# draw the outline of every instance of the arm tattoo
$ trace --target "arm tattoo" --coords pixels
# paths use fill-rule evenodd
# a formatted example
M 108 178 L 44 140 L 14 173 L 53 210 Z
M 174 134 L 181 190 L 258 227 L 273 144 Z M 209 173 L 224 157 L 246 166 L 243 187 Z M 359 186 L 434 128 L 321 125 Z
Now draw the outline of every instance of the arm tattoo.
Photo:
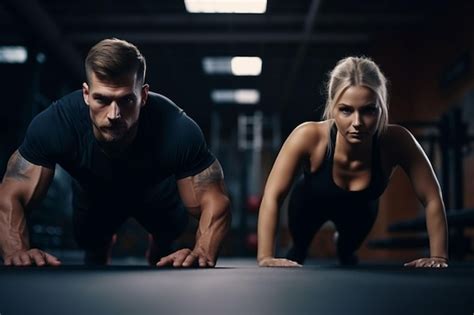
M 219 184 L 222 179 L 224 178 L 222 169 L 220 163 L 216 160 L 212 165 L 200 173 L 194 176 L 193 179 L 193 183 L 195 188 L 197 188 L 201 189 L 209 185 L 215 184 Z
M 26 173 L 31 163 L 26 160 L 17 152 L 15 152 L 10 159 L 8 163 L 6 172 L 4 176 L 6 178 L 8 177 L 22 181 L 23 180 L 27 180 L 30 178 L 29 177 Z

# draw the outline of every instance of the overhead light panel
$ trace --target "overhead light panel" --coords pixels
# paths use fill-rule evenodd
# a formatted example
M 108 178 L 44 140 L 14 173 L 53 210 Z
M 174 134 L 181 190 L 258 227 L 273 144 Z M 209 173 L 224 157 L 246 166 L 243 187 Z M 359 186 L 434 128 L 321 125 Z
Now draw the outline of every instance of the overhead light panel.
M 260 75 L 262 67 L 262 62 L 261 58 L 257 57 L 234 57 L 231 61 L 231 68 L 233 75 L 240 76 L 256 76 Z
M 184 0 L 185 6 L 187 11 L 191 13 L 241 13 L 258 14 L 262 14 L 266 12 L 267 0 Z
M 0 63 L 22 63 L 26 62 L 28 56 L 26 48 L 21 46 L 0 46 Z
M 260 91 L 253 89 L 239 89 L 235 90 L 215 90 L 211 92 L 211 98 L 214 103 L 229 103 L 246 104 L 253 105 L 259 103 L 260 99 Z
M 212 99 L 214 103 L 233 103 L 235 102 L 234 91 L 232 90 L 215 90 L 211 92 L 211 99 Z
M 239 104 L 256 104 L 258 103 L 260 99 L 260 95 L 259 91 L 252 89 L 245 89 L 240 90 L 236 90 L 234 95 L 235 99 L 235 102 Z
M 240 57 L 207 57 L 203 58 L 202 64 L 204 72 L 211 75 L 218 74 L 230 74 L 238 76 L 257 76 L 261 74 L 262 66 L 262 61 L 260 57 Z
M 229 57 L 204 57 L 202 63 L 204 72 L 207 74 L 229 74 L 232 72 L 231 69 L 231 58 Z

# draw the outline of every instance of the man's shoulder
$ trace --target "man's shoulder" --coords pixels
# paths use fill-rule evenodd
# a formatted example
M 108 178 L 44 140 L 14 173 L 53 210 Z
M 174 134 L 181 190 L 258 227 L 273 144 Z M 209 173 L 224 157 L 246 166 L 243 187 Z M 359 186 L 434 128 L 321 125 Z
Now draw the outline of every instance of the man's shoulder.
M 183 110 L 170 99 L 167 97 L 161 94 L 153 92 L 149 92 L 148 96 L 147 107 L 151 110 L 163 112 L 173 114 L 179 114 L 183 113 Z
M 200 139 L 202 136 L 202 132 L 198 124 L 190 117 L 182 109 L 166 96 L 157 93 L 149 92 L 149 96 L 141 118 L 144 126 L 148 129 L 153 129 L 155 134 L 172 133 L 175 137 L 165 137 L 171 142 L 175 144 L 183 142 L 193 141 L 191 139 L 196 137 Z M 162 137 L 159 138 L 163 141 Z
M 73 110 L 73 109 L 77 110 L 86 108 L 82 92 L 81 90 L 75 90 L 75 91 L 68 93 L 70 94 L 65 95 L 54 102 L 53 103 L 52 105 L 59 106 L 64 109 L 69 110 Z
M 35 116 L 30 123 L 23 142 L 19 149 L 22 155 L 29 161 L 35 164 L 49 167 L 65 159 L 66 155 L 74 151 L 78 143 L 76 140 L 84 129 L 82 126 L 84 120 L 77 116 L 80 109 L 82 94 L 80 91 L 75 91 L 54 102 L 42 112 Z M 87 115 L 82 116 L 87 118 Z
M 182 108 L 177 105 L 169 98 L 161 94 L 150 92 L 147 103 L 144 109 L 145 120 L 151 121 L 152 128 L 165 128 L 169 130 L 179 130 L 186 128 L 193 127 L 196 123 L 186 114 Z
M 43 113 L 44 118 L 54 124 L 61 126 L 75 126 L 77 127 L 83 125 L 87 121 L 88 117 L 88 109 L 85 104 L 81 90 L 76 90 L 60 98 L 52 103 Z

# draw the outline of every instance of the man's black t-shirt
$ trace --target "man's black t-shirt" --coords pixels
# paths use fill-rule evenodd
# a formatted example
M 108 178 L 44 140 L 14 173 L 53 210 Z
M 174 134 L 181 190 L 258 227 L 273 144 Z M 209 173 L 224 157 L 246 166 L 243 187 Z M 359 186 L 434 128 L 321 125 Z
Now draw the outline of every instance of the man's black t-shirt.
M 161 95 L 150 92 L 147 103 L 141 110 L 136 138 L 125 156 L 118 158 L 110 158 L 101 150 L 93 133 L 92 124 L 89 114 L 89 109 L 85 103 L 80 89 L 60 99 L 34 118 L 29 127 L 25 139 L 19 149 L 20 154 L 31 163 L 51 168 L 57 163 L 69 173 L 80 185 L 90 198 L 123 202 L 146 201 L 147 198 L 153 198 L 153 192 L 158 193 L 160 184 L 173 175 L 176 180 L 197 174 L 208 167 L 215 161 L 215 157 L 209 152 L 202 133 L 198 125 L 170 100 Z

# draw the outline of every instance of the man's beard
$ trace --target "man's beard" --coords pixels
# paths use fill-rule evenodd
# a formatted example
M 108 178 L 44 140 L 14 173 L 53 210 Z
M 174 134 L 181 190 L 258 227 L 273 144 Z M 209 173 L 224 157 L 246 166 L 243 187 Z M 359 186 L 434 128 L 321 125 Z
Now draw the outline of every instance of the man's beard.
M 108 130 L 104 133 L 103 129 L 99 129 L 101 137 L 98 140 L 96 136 L 96 138 L 100 148 L 108 155 L 113 156 L 119 155 L 127 150 L 127 149 L 133 141 L 136 136 L 136 133 L 138 125 L 138 121 L 126 130 L 124 130 L 119 133 L 112 131 Z M 123 128 L 123 126 L 117 126 L 117 128 Z

